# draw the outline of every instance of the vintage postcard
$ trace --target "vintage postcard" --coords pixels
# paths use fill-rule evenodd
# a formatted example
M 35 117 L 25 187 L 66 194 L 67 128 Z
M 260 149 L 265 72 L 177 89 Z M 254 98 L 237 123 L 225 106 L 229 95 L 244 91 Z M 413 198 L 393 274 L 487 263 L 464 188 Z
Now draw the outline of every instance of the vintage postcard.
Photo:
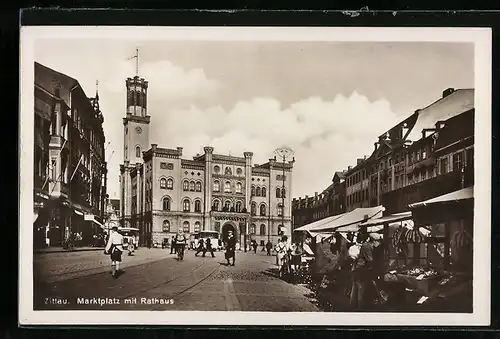
M 488 325 L 490 320 L 491 34 L 489 29 L 452 28 L 88 27 L 21 27 L 20 198 L 20 323 L 63 325 L 96 324 L 213 325 Z

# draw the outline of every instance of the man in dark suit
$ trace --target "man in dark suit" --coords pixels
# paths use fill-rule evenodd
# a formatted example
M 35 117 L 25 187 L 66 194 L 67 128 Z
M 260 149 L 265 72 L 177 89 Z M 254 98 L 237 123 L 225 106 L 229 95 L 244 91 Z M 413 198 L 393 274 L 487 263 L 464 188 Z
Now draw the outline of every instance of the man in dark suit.
M 226 242 L 226 250 L 225 257 L 227 261 L 228 265 L 234 266 L 235 264 L 235 255 L 236 239 L 234 236 L 232 230 L 228 231 L 228 236 Z M 229 262 L 232 257 L 232 263 Z

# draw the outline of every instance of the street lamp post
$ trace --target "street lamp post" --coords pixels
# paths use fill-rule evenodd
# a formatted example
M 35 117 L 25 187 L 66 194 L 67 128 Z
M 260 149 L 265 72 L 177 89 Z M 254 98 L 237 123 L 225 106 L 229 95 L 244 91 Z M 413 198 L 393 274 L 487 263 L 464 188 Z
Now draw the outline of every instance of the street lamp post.
M 285 227 L 285 197 L 286 193 L 285 186 L 285 168 L 286 160 L 293 156 L 294 152 L 290 148 L 286 147 L 282 147 L 275 150 L 275 154 L 282 160 L 282 187 L 281 192 L 282 206 L 281 204 L 282 209 L 281 213 L 282 221 L 282 227 Z M 278 230 L 278 235 L 280 235 L 279 232 Z

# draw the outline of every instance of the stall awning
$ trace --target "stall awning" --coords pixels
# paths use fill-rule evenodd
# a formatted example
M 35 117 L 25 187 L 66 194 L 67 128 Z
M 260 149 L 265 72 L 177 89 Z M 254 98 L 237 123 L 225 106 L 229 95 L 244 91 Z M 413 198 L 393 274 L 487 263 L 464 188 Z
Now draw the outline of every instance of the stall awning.
M 314 228 L 314 231 L 319 233 L 328 232 L 333 232 L 339 230 L 345 231 L 344 228 L 348 228 L 353 226 L 353 229 L 357 229 L 358 225 L 362 222 L 371 219 L 378 218 L 382 217 L 382 214 L 385 209 L 383 206 L 376 206 L 378 207 L 364 208 L 358 208 L 352 211 L 347 213 L 336 219 L 324 224 Z
M 403 213 L 399 213 L 386 216 L 380 218 L 372 219 L 369 220 L 360 224 L 360 226 L 367 227 L 373 226 L 382 225 L 386 223 L 391 223 L 403 221 L 412 219 L 412 213 L 410 212 L 405 212 Z
M 474 190 L 473 186 L 469 187 L 443 195 L 421 202 L 414 203 L 409 205 L 411 209 L 433 205 L 448 203 L 459 202 L 464 200 L 473 199 L 474 195 Z
M 325 224 L 329 223 L 343 216 L 348 213 L 344 213 L 342 214 L 336 215 L 324 218 L 308 224 L 302 226 L 294 230 L 294 232 L 299 231 L 310 231 Z

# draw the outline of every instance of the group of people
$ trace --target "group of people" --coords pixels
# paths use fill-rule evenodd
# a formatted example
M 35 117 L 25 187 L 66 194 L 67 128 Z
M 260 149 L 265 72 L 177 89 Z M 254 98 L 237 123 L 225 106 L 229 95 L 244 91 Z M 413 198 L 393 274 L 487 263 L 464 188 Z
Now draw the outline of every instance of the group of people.
M 336 262 L 331 271 L 325 274 L 333 274 L 337 277 L 336 281 L 345 287 L 349 296 L 349 303 L 352 309 L 361 310 L 370 308 L 373 302 L 382 303 L 386 301 L 387 297 L 379 287 L 379 283 L 383 274 L 384 268 L 384 250 L 382 244 L 382 235 L 378 233 L 369 233 L 362 229 L 358 234 L 350 233 L 345 238 L 339 233 L 335 233 L 330 239 L 330 250 L 337 258 Z
M 288 237 L 284 234 L 279 240 L 275 247 L 276 255 L 276 262 L 278 267 L 278 271 L 281 278 L 285 273 L 292 273 L 297 274 L 300 268 L 302 259 L 303 249 L 300 242 L 294 242 L 290 244 L 288 242 Z M 270 250 L 268 245 L 268 255 L 270 255 Z

